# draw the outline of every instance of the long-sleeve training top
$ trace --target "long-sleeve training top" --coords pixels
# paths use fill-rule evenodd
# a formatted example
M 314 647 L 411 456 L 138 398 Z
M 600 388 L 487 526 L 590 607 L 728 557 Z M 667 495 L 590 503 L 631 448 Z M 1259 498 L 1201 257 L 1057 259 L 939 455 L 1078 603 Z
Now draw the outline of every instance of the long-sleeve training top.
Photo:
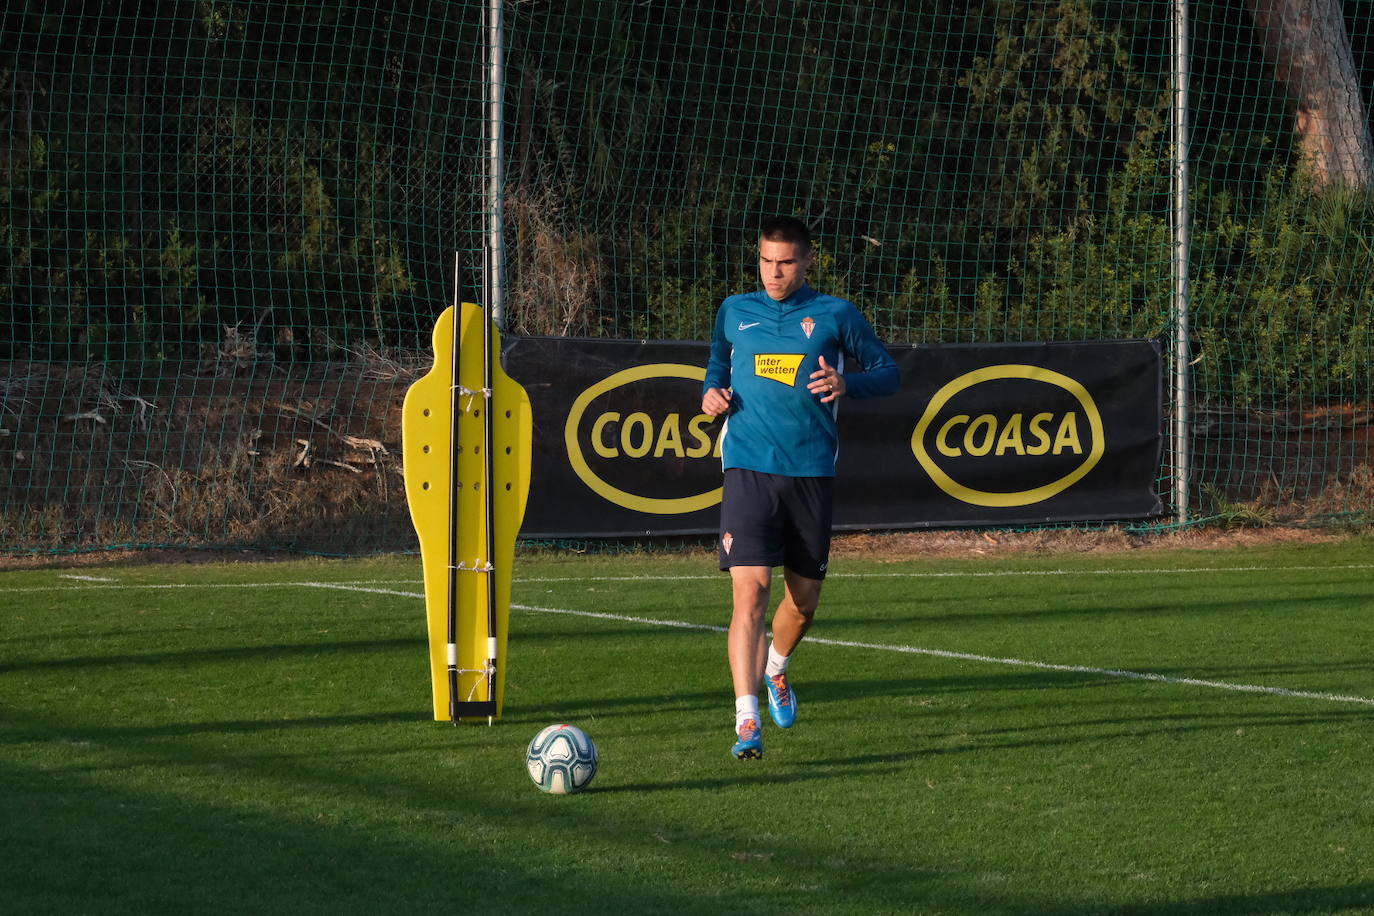
M 813 394 L 806 388 L 821 356 L 845 378 L 845 397 L 861 398 L 891 394 L 899 387 L 899 369 L 863 315 L 850 301 L 816 292 L 805 285 L 781 302 L 760 291 L 727 297 L 718 309 L 703 391 L 713 388 L 734 389 L 722 441 L 723 466 L 798 477 L 833 476 L 838 452 L 837 418 L 839 399 L 822 405 L 823 394 Z M 845 362 L 851 356 L 857 367 Z

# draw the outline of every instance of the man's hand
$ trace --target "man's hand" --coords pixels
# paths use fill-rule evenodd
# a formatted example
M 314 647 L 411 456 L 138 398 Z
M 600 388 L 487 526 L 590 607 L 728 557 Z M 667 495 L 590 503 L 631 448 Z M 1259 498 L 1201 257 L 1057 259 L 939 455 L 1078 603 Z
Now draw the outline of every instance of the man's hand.
M 808 389 L 812 394 L 821 395 L 821 403 L 831 403 L 844 394 L 846 389 L 844 378 L 834 367 L 828 365 L 822 355 L 819 359 L 820 369 L 810 375 L 812 380 L 808 385 Z
M 704 395 L 702 403 L 702 412 L 712 417 L 717 417 L 728 412 L 731 406 L 732 392 L 728 390 L 719 388 L 710 388 Z

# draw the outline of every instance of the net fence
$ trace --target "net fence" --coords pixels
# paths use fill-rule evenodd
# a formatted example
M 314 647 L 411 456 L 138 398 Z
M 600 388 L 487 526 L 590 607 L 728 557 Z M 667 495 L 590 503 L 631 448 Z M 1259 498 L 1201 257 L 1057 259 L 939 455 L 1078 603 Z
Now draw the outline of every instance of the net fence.
M 0 552 L 49 551 L 156 545 L 282 548 L 344 554 L 413 548 L 399 461 L 400 402 L 408 385 L 429 367 L 428 334 L 456 283 L 477 289 L 486 214 L 483 2 L 22 2 L 6 6 L 0 64 Z M 510 333 L 705 340 L 720 299 L 756 285 L 754 239 L 760 219 L 775 212 L 802 216 L 819 236 L 813 286 L 854 300 L 890 343 L 1161 338 L 1172 345 L 1172 2 L 910 2 L 855 0 L 646 3 L 636 0 L 506 2 L 504 303 Z M 1370 448 L 1374 200 L 1368 104 L 1374 76 L 1368 0 L 1197 1 L 1190 5 L 1190 342 L 1194 514 L 1227 520 L 1364 523 L 1374 512 Z M 1158 482 L 1167 499 L 1173 467 Z

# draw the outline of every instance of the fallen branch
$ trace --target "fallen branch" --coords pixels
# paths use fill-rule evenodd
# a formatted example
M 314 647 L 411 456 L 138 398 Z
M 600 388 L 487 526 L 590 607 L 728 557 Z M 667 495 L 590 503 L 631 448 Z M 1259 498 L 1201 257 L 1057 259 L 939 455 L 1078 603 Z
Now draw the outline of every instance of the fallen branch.
M 347 463 L 326 459 L 318 459 L 318 463 L 330 465 L 345 469 L 355 474 L 361 474 L 362 470 Z
M 146 431 L 150 424 L 148 415 L 159 408 L 155 404 L 135 395 L 123 394 L 117 394 L 116 400 L 133 401 L 136 405 L 136 413 L 135 420 L 137 427 L 141 430 Z
M 163 467 L 151 461 L 143 460 L 127 459 L 123 462 L 128 469 L 155 469 L 162 474 L 167 483 L 172 495 L 170 509 L 174 509 L 179 499 L 179 495 L 173 479 Z
M 374 453 L 389 454 L 384 446 L 379 440 L 373 439 L 366 439 L 344 434 L 342 439 L 346 445 L 356 449 L 364 449 Z
M 104 425 L 108 421 L 95 410 L 69 415 L 63 418 L 65 421 L 73 421 L 86 419 L 93 420 L 100 424 Z
M 318 418 L 314 411 L 309 412 L 303 409 L 284 404 L 279 404 L 279 409 L 287 413 L 292 414 L 307 420 L 333 434 L 333 429 L 326 423 Z

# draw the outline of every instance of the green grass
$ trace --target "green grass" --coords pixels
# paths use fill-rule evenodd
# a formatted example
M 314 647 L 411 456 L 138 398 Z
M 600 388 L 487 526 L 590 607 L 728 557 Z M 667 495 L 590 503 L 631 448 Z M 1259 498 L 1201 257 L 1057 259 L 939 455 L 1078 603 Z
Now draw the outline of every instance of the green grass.
M 15 571 L 0 574 L 0 909 L 7 913 L 277 913 L 488 912 L 1124 914 L 1374 912 L 1374 766 L 1374 540 L 1315 546 L 894 562 L 838 559 L 814 632 L 793 663 L 801 716 L 790 733 L 765 726 L 766 759 L 744 764 L 727 756 L 733 718 L 722 632 L 728 583 L 707 557 L 522 557 L 517 570 L 506 717 L 494 727 L 432 723 L 420 601 L 403 595 L 320 589 L 300 582 L 353 583 L 357 588 L 418 592 L 416 559 Z M 573 797 L 542 796 L 523 772 L 523 747 L 541 726 L 558 720 L 581 724 L 598 743 L 602 768 L 590 791 Z M 1244 692 L 1180 679 L 1286 689 L 1308 695 Z M 608 614 L 613 618 L 544 613 L 531 607 Z M 702 628 L 658 626 L 630 618 L 683 621 Z

